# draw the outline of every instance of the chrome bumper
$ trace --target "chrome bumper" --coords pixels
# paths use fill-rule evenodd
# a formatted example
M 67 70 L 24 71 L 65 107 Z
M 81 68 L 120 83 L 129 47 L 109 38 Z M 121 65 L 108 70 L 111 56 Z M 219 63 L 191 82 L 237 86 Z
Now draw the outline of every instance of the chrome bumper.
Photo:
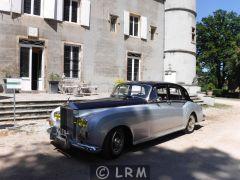
M 101 148 L 94 146 L 89 145 L 80 143 L 74 140 L 72 140 L 65 135 L 61 134 L 60 133 L 57 129 L 53 127 L 51 130 L 50 137 L 51 140 L 54 140 L 59 142 L 63 144 L 65 148 L 66 147 L 71 147 L 71 146 L 88 152 L 93 153 L 97 153 L 101 152 Z

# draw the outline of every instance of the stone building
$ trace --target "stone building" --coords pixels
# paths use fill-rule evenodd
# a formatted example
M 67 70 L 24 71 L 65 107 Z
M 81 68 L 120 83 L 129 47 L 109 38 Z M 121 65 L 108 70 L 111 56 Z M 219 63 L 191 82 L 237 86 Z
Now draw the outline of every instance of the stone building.
M 196 14 L 195 8 L 196 0 L 186 0 L 182 1 L 176 0 L 100 0 L 0 0 L 0 80 L 7 76 L 20 77 L 22 80 L 22 91 L 47 91 L 49 84 L 48 82 L 51 74 L 65 75 L 66 78 L 78 82 L 83 82 L 91 85 L 98 86 L 100 92 L 105 92 L 110 90 L 116 80 L 121 79 L 127 81 L 136 81 L 143 80 L 160 81 L 167 80 L 178 83 L 191 84 L 196 72 L 195 48 Z M 168 73 L 170 68 L 173 73 Z

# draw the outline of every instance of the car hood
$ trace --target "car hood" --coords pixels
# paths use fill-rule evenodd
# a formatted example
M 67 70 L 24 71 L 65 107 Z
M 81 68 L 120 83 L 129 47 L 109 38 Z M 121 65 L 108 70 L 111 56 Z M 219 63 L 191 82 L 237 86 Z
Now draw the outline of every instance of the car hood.
M 70 102 L 68 105 L 71 109 L 76 110 L 97 109 L 102 108 L 107 108 L 123 106 L 137 105 L 142 104 L 146 104 L 147 102 L 146 100 L 139 98 L 121 98 L 109 97 L 111 98 L 107 98 L 99 99 L 95 100 L 83 101 L 79 103 Z

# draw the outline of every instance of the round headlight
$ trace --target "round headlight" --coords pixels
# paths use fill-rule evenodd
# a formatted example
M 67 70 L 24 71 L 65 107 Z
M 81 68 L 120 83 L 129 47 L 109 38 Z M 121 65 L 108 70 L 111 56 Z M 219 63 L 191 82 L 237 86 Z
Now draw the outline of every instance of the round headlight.
M 86 128 L 88 123 L 88 121 L 82 118 L 81 118 L 77 120 L 77 125 L 83 128 Z

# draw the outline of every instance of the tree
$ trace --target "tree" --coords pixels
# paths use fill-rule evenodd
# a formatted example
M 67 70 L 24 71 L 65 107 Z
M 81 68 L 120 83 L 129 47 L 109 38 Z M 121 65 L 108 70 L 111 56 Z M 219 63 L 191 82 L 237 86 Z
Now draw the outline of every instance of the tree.
M 214 11 L 213 15 L 206 18 L 203 18 L 201 22 L 197 24 L 197 57 L 198 75 L 202 78 L 198 81 L 200 81 L 200 85 L 212 83 L 219 89 L 221 89 L 226 85 L 228 89 L 233 90 L 240 86 L 240 22 L 240 16 L 234 12 L 230 12 L 219 10 L 215 12 Z

